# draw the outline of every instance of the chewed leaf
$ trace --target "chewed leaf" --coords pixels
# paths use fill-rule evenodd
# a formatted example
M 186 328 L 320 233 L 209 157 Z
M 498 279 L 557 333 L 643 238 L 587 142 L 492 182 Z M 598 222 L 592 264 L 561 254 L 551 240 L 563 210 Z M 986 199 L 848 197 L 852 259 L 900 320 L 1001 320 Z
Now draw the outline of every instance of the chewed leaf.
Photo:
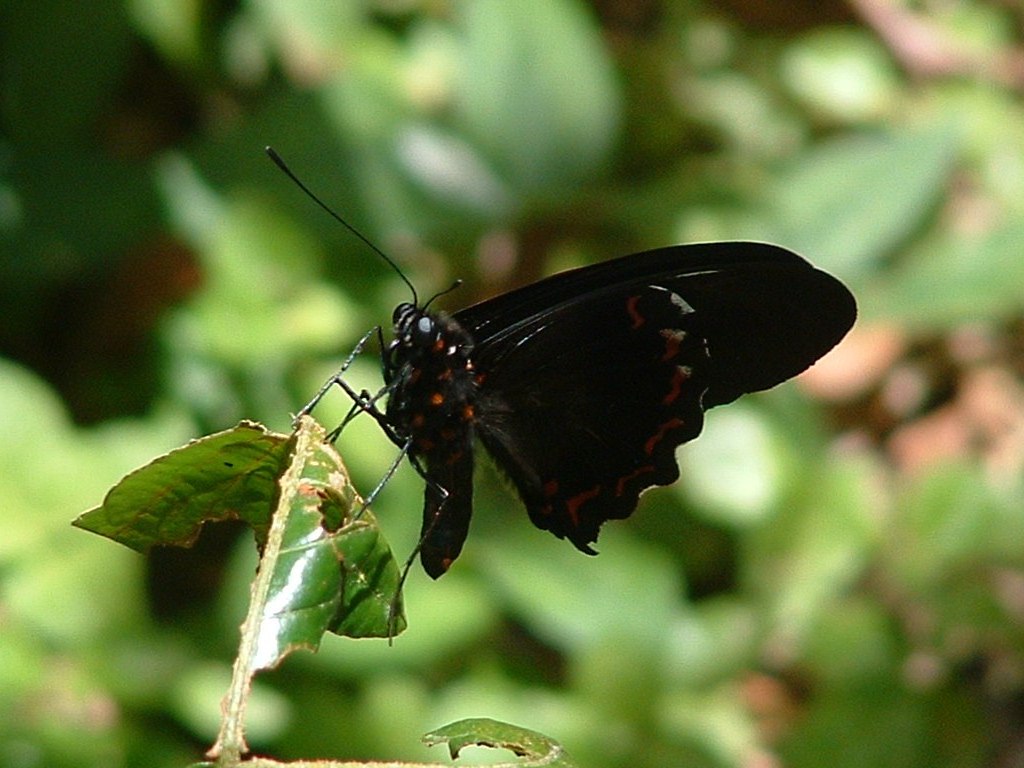
M 259 568 L 268 576 L 263 587 L 258 638 L 254 652 L 256 669 L 272 666 L 293 648 L 317 648 L 325 631 L 353 637 L 382 637 L 402 631 L 406 625 L 396 596 L 400 571 L 372 513 L 364 507 L 335 448 L 324 441 L 324 430 L 311 419 L 304 419 L 294 436 L 273 433 L 251 422 L 193 441 L 128 474 L 110 491 L 101 505 L 81 515 L 73 524 L 144 553 L 156 545 L 191 546 L 205 523 L 238 519 L 252 526 L 264 557 Z
M 288 436 L 268 431 L 261 425 L 244 421 L 234 428 L 195 440 L 160 457 L 127 475 L 109 491 L 101 505 L 82 514 L 72 523 L 77 527 L 97 533 L 142 553 L 157 545 L 189 546 L 194 542 L 205 522 L 239 519 L 253 527 L 259 541 L 265 540 L 277 491 L 277 481 L 290 452 Z
M 483 746 L 510 750 L 523 759 L 500 765 L 520 768 L 524 766 L 543 766 L 555 768 L 573 768 L 577 765 L 566 753 L 563 747 L 552 739 L 531 730 L 487 718 L 474 718 L 459 721 L 445 726 L 425 735 L 422 740 L 429 746 L 446 743 L 453 759 L 457 758 L 461 750 L 467 746 Z
M 399 569 L 371 514 L 365 509 L 356 521 L 350 518 L 363 507 L 335 448 L 324 440 L 324 430 L 308 417 L 301 421 L 290 465 L 281 478 L 281 496 L 261 566 L 269 574 L 253 668 L 269 667 L 296 647 L 317 648 L 325 631 L 356 637 L 388 637 L 390 606 L 394 604 L 399 578 Z M 404 620 L 396 621 L 394 631 L 404 629 Z
M 405 621 L 397 595 L 400 584 L 400 569 L 373 515 L 353 488 L 341 458 L 333 445 L 325 441 L 323 428 L 306 416 L 301 420 L 298 435 L 310 432 L 312 449 L 301 473 L 283 541 L 282 558 L 296 558 L 295 567 L 313 577 L 310 587 L 295 605 L 303 611 L 322 610 L 313 629 L 321 634 L 325 631 L 351 637 L 386 637 L 404 630 Z M 284 590 L 301 579 L 283 574 L 279 581 Z M 288 498 L 291 492 L 284 476 L 282 482 L 282 499 Z M 326 614 L 329 605 L 335 606 L 333 613 Z M 283 590 L 277 599 L 282 600 L 287 596 Z

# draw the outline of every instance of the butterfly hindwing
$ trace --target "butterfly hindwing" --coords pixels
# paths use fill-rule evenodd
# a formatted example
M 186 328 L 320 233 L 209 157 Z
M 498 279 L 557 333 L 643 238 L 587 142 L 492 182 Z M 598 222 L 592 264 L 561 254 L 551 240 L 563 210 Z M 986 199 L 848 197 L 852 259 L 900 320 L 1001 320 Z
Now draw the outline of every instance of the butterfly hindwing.
M 708 358 L 703 338 L 693 331 L 694 311 L 675 293 L 659 286 L 639 286 L 633 291 L 586 298 L 519 326 L 500 349 L 500 365 L 494 365 L 487 344 L 476 350 L 479 387 L 477 432 L 483 444 L 514 483 L 534 524 L 574 543 L 581 550 L 590 552 L 601 524 L 609 519 L 626 517 L 635 509 L 640 493 L 649 486 L 670 484 L 679 477 L 674 448 L 700 434 L 703 418 L 701 398 L 707 385 Z

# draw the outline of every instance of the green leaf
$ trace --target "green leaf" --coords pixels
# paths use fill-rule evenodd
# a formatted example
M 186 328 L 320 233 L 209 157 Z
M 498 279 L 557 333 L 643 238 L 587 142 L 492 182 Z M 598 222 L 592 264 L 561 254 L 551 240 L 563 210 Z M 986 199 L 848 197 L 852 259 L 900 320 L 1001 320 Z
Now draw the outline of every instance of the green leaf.
M 801 252 L 812 255 L 816 263 L 847 275 L 865 271 L 923 225 L 926 215 L 941 201 L 945 180 L 953 169 L 959 153 L 960 134 L 945 123 L 927 129 L 880 135 L 848 137 L 831 142 L 805 154 L 778 182 L 769 194 L 773 212 L 778 216 L 783 242 Z
M 464 747 L 476 745 L 507 749 L 526 759 L 512 764 L 519 766 L 552 766 L 558 768 L 570 768 L 577 765 L 566 753 L 561 745 L 542 734 L 523 728 L 487 718 L 472 718 L 449 724 L 425 735 L 422 740 L 429 746 L 446 743 L 454 760 Z
M 282 477 L 282 499 L 291 498 L 292 507 L 282 541 L 282 567 L 276 582 L 280 588 L 273 599 L 280 602 L 286 600 L 296 608 L 296 619 L 308 610 L 315 620 L 308 633 L 317 643 L 325 630 L 352 637 L 387 637 L 406 628 L 400 603 L 394 603 L 400 580 L 399 568 L 371 512 L 364 508 L 356 519 L 352 519 L 353 511 L 359 511 L 363 504 L 352 486 L 340 457 L 333 445 L 324 441 L 324 429 L 305 418 L 300 429 L 312 430 L 313 436 L 310 455 L 304 459 L 294 497 Z M 300 585 L 303 591 L 290 594 L 291 585 Z M 389 623 L 393 608 L 397 613 L 394 626 Z
M 196 539 L 203 524 L 210 521 L 241 520 L 252 526 L 260 543 L 265 540 L 277 487 L 276 482 L 288 454 L 288 437 L 251 422 L 243 422 L 234 428 L 195 440 L 158 458 L 128 475 L 110 490 L 100 506 L 86 512 L 72 522 L 75 526 L 104 536 L 142 553 L 157 545 L 190 546 Z
M 515 188 L 527 194 L 551 194 L 591 174 L 606 158 L 619 125 L 619 100 L 612 68 L 593 20 L 583 13 L 578 4 L 557 0 L 479 0 L 457 4 L 463 43 L 462 55 L 463 77 L 457 99 L 457 117 L 489 157 L 497 162 Z M 495 99 L 495 88 L 501 91 L 501 99 Z
M 782 81 L 794 94 L 822 117 L 839 122 L 864 121 L 877 118 L 890 108 L 899 95 L 899 81 L 890 55 L 876 37 L 866 30 L 845 26 L 817 29 L 794 42 L 783 57 L 781 69 Z
M 863 312 L 866 317 L 883 317 L 889 321 L 901 321 L 927 330 L 951 328 L 963 323 L 990 320 L 1008 320 L 1018 316 L 1024 304 L 1024 260 L 1021 256 L 1021 244 L 1024 240 L 1024 222 L 1012 221 L 981 235 L 963 235 L 945 238 L 940 242 L 930 242 L 915 250 L 914 255 L 887 281 L 864 297 Z
M 336 450 L 324 441 L 323 429 L 315 426 L 319 439 L 308 439 L 308 455 L 296 455 L 296 440 L 245 421 L 234 428 L 190 442 L 124 477 L 107 495 L 102 505 L 81 515 L 73 524 L 111 539 L 142 553 L 157 545 L 191 546 L 204 523 L 238 519 L 252 526 L 266 557 L 275 502 L 286 521 L 275 544 L 281 551 L 272 566 L 263 561 L 261 571 L 271 568 L 267 610 L 258 667 L 271 666 L 293 647 L 316 648 L 325 630 L 352 637 L 386 637 L 405 628 L 399 604 L 392 605 L 399 586 L 399 569 L 371 511 L 365 510 L 353 521 L 352 512 L 362 506 Z M 388 624 L 393 608 L 398 614 L 392 627 Z
M 499 596 L 538 637 L 560 649 L 576 649 L 628 638 L 632 653 L 654 652 L 663 646 L 665 635 L 678 611 L 679 576 L 677 566 L 666 553 L 634 538 L 624 529 L 602 531 L 600 558 L 581 558 L 575 550 L 555 538 L 542 536 L 525 526 L 508 526 L 501 536 L 477 541 L 472 558 L 477 568 L 487 574 Z
M 365 530 L 373 525 L 373 519 L 362 516 L 351 522 L 352 511 L 363 507 L 335 448 L 325 441 L 325 429 L 306 415 L 298 422 L 287 467 L 280 476 L 280 491 L 252 589 L 249 609 L 241 631 L 242 636 L 229 690 L 223 705 L 225 716 L 212 755 L 225 754 L 226 760 L 246 752 L 243 717 L 253 675 L 280 662 L 287 655 L 300 647 L 315 651 L 327 629 L 355 628 L 362 635 L 387 636 L 404 628 L 403 617 L 391 613 L 401 611 L 397 593 L 400 582 L 397 564 L 379 537 L 365 537 Z M 360 621 L 347 624 L 348 607 L 342 597 L 358 597 Z M 357 582 L 352 589 L 345 587 L 348 581 Z M 352 533 L 355 525 L 362 536 Z
M 261 601 L 252 665 L 254 670 L 272 667 L 295 648 L 316 649 L 327 629 L 357 636 L 386 636 L 390 633 L 389 616 L 399 580 L 398 567 L 367 511 L 356 521 L 349 521 L 353 509 L 362 505 L 350 482 L 335 448 L 324 440 L 324 430 L 310 419 L 304 417 L 297 432 L 290 464 L 280 479 L 281 492 L 260 565 L 260 577 L 267 576 L 264 592 L 259 579 L 253 591 L 253 602 Z M 350 618 L 346 597 L 353 601 L 359 617 Z
M 336 556 L 343 572 L 341 604 L 345 609 L 336 615 L 327 628 L 334 633 L 354 638 L 367 637 L 383 637 L 402 632 L 407 623 L 401 612 L 401 603 L 393 603 L 400 586 L 400 570 L 388 545 L 369 510 L 365 510 L 359 519 L 348 524 L 333 537 Z M 393 610 L 396 614 L 393 625 L 389 625 Z
M 877 516 L 873 514 L 868 480 L 874 470 L 871 462 L 850 460 L 840 463 L 821 460 L 814 467 L 814 483 L 803 497 L 784 508 L 751 539 L 752 544 L 745 579 L 750 588 L 761 593 L 769 606 L 773 630 L 782 642 L 795 643 L 802 640 L 816 616 L 862 575 L 882 535 L 881 524 Z

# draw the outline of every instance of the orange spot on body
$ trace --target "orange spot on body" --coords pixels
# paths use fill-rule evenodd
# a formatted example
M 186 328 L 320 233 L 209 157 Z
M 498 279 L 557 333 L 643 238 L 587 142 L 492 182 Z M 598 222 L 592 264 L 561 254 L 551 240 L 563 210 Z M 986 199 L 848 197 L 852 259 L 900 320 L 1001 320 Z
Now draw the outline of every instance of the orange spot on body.
M 443 404 L 445 400 L 444 395 L 440 392 L 435 392 L 430 395 L 429 401 L 431 405 L 437 407 Z

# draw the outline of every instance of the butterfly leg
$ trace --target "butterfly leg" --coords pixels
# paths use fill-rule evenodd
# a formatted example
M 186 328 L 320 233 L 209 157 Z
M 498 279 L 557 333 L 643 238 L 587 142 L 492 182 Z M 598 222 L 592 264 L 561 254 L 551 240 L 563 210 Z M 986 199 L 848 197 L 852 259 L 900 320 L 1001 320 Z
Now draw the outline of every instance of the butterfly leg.
M 388 628 L 389 644 L 395 633 L 395 623 L 399 614 L 404 585 L 413 566 L 442 517 L 441 512 L 450 496 L 450 492 L 428 476 L 426 469 L 415 456 L 409 452 L 412 440 L 409 440 L 389 473 L 381 482 L 371 495 L 377 493 L 397 467 L 403 456 L 408 455 L 410 462 L 427 484 L 427 493 L 433 492 L 437 494 L 437 504 L 429 523 L 425 523 L 418 541 L 403 564 L 395 595 L 389 607 Z
M 327 380 L 316 394 L 296 415 L 293 421 L 293 427 L 301 417 L 309 415 L 333 386 L 338 385 L 358 404 L 359 398 L 342 378 L 345 373 L 357 356 L 361 353 L 370 337 L 375 333 L 382 339 L 382 332 L 380 326 L 375 326 L 362 337 L 342 364 L 338 371 Z
M 383 488 L 390 480 L 397 470 L 404 458 L 409 455 L 409 451 L 411 446 L 411 439 L 407 439 L 400 447 L 399 452 L 389 467 L 380 480 L 370 493 L 364 498 L 361 509 L 353 516 L 357 518 L 361 515 L 362 511 L 372 504 Z
M 383 333 L 380 326 L 375 326 L 362 337 L 342 364 L 338 371 L 327 380 L 316 394 L 298 413 L 293 420 L 293 427 L 304 415 L 309 415 L 333 386 L 337 386 L 345 392 L 354 403 L 341 423 L 329 433 L 328 438 L 333 443 L 338 437 L 346 425 L 360 413 L 367 413 L 376 420 L 388 438 L 401 448 L 407 439 L 396 432 L 386 414 L 377 407 L 376 403 L 393 389 L 389 384 L 371 396 L 367 390 L 357 393 L 344 379 L 344 375 L 355 359 L 363 350 L 370 337 L 376 333 L 380 345 L 382 358 L 385 358 Z
M 389 439 L 401 448 L 405 440 L 395 431 L 387 417 L 376 405 L 377 401 L 391 390 L 389 386 L 384 387 L 373 396 L 367 390 L 357 393 L 344 380 L 337 380 L 337 384 L 353 401 L 351 408 L 340 424 L 327 435 L 328 441 L 335 442 L 345 427 L 359 414 L 366 413 L 376 420 Z

